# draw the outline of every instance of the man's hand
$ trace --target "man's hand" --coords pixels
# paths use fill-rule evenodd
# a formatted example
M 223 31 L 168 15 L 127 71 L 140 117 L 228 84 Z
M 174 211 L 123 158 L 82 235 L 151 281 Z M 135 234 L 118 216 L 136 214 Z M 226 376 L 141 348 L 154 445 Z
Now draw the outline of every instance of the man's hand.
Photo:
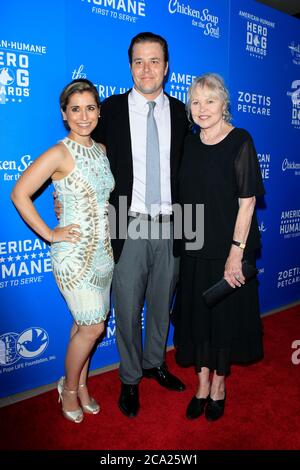
M 62 205 L 58 199 L 57 194 L 56 192 L 53 192 L 54 202 L 54 208 L 55 214 L 58 220 L 59 220 L 62 212 Z

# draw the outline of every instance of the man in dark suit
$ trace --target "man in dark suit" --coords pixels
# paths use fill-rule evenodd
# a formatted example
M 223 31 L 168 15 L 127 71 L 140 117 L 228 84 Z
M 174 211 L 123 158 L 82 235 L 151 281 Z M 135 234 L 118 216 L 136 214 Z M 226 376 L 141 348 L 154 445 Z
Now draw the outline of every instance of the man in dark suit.
M 181 381 L 168 371 L 165 361 L 165 349 L 169 323 L 170 307 L 178 276 L 179 259 L 173 256 L 173 234 L 166 238 L 161 235 L 166 223 L 172 231 L 172 204 L 175 200 L 176 179 L 188 126 L 184 104 L 163 92 L 163 82 L 168 70 L 168 45 L 164 38 L 152 33 L 140 33 L 132 39 L 128 52 L 134 86 L 129 92 L 107 98 L 102 104 L 99 124 L 93 135 L 95 140 L 105 144 L 116 186 L 109 200 L 116 213 L 116 238 L 112 233 L 112 245 L 116 262 L 113 283 L 113 297 L 116 315 L 117 344 L 120 356 L 120 366 L 121 392 L 119 402 L 120 409 L 128 417 L 136 416 L 139 409 L 138 384 L 142 377 L 155 378 L 160 385 L 172 390 L 181 391 L 186 388 Z M 145 299 L 147 304 L 145 339 L 143 349 L 141 335 L 141 312 Z

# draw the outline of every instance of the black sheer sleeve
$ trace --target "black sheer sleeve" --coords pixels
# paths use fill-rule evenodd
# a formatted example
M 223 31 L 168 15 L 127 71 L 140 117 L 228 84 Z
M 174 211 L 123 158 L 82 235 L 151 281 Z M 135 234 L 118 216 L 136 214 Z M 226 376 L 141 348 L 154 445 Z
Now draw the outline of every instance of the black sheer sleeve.
M 250 134 L 246 141 L 241 146 L 237 156 L 235 159 L 235 171 L 237 186 L 237 193 L 238 197 L 245 198 L 255 196 L 261 196 L 265 194 L 261 173 L 256 151 L 252 140 Z

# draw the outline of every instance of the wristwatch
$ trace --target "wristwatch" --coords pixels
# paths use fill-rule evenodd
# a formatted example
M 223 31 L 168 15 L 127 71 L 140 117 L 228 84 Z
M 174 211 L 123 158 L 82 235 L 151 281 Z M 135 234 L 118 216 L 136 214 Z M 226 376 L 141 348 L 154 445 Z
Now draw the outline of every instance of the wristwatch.
M 232 240 L 232 244 L 238 247 L 243 250 L 245 249 L 246 245 L 246 243 L 241 242 L 234 240 Z

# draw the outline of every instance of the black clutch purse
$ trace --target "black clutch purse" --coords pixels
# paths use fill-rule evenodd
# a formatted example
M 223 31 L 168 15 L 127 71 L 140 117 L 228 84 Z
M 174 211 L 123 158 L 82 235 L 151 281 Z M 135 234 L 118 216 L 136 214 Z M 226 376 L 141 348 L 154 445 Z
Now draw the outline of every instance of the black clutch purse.
M 228 296 L 234 292 L 235 292 L 240 288 L 232 288 L 223 277 L 221 280 L 202 293 L 202 295 L 208 307 L 211 308 Z M 246 282 L 248 281 L 256 275 L 258 271 L 254 266 L 250 264 L 245 260 L 242 264 L 242 271 Z

